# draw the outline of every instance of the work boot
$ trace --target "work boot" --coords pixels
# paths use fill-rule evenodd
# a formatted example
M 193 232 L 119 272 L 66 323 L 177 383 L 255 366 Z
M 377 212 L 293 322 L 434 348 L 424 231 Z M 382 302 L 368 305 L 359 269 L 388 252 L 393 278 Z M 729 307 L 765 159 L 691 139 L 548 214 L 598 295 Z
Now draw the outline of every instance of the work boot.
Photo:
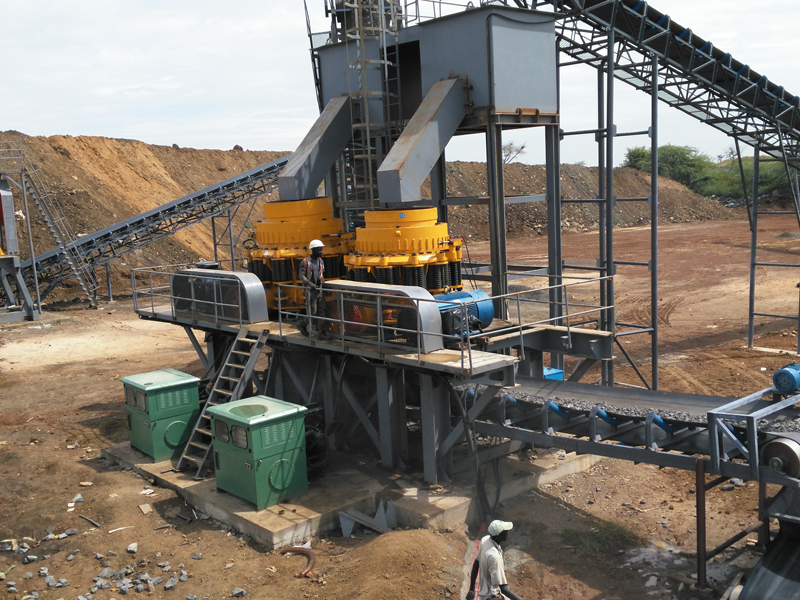
M 301 334 L 305 337 L 309 337 L 309 332 L 306 325 L 303 321 L 300 321 L 297 325 L 297 327 Z
M 329 339 L 329 335 L 325 329 L 320 329 L 318 335 L 318 339 L 323 340 L 327 340 Z

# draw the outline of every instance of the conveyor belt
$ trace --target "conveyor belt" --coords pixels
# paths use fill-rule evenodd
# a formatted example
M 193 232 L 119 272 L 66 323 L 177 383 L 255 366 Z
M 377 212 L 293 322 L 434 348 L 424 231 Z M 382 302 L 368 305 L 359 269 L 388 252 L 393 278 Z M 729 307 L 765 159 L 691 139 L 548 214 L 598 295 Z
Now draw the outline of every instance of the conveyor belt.
M 179 230 L 225 212 L 268 193 L 275 187 L 277 177 L 288 160 L 288 155 L 267 163 L 138 215 L 77 239 L 69 247 L 74 247 L 75 253 L 84 257 L 93 269 L 102 266 L 111 260 L 145 246 Z M 45 297 L 62 281 L 73 275 L 63 249 L 57 248 L 37 256 L 36 263 L 39 282 L 43 287 L 41 297 Z M 22 264 L 22 272 L 29 286 L 33 288 L 33 275 L 30 259 Z
M 800 540 L 789 536 L 782 531 L 768 547 L 766 552 L 748 577 L 747 582 L 739 596 L 739 600 L 800 600 Z
M 592 454 L 690 470 L 694 469 L 698 457 L 708 462 L 707 472 L 746 479 L 760 479 L 796 487 L 800 481 L 759 467 L 757 447 L 778 435 L 770 432 L 771 424 L 779 420 L 794 419 L 800 412 L 795 405 L 799 397 L 778 400 L 772 399 L 773 388 L 762 390 L 736 411 L 723 409 L 735 400 L 730 398 L 615 388 L 549 380 L 539 381 L 517 378 L 518 385 L 500 398 L 500 402 L 483 411 L 474 424 L 476 433 L 527 442 L 546 447 L 555 447 L 584 454 Z M 771 413 L 753 425 L 755 434 L 748 432 L 746 419 L 738 421 L 731 417 L 751 415 L 764 409 Z M 706 422 L 710 415 L 715 415 L 715 435 Z M 720 422 L 730 434 L 723 434 Z M 754 460 L 750 465 L 750 452 Z

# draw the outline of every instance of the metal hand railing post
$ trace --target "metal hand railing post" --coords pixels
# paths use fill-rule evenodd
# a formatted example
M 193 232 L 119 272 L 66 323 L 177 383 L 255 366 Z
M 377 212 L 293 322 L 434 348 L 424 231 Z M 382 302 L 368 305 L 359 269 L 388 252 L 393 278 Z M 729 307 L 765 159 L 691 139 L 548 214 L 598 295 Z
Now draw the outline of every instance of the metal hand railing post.
M 417 319 L 416 331 L 417 351 L 417 357 L 418 365 L 421 364 L 421 343 L 422 327 L 421 320 L 420 307 L 419 300 L 412 300 L 412 302 L 415 306 L 415 311 Z
M 383 331 L 383 325 L 382 302 L 382 296 L 378 293 L 376 300 L 376 321 L 378 329 L 377 332 L 378 349 L 380 353 L 382 343 Z
M 345 320 L 344 309 L 343 292 L 339 291 L 338 294 L 339 313 L 340 327 L 340 337 L 342 348 L 344 351 L 345 343 Z
M 155 314 L 154 305 L 154 296 L 153 291 L 152 274 L 152 270 L 149 274 L 150 291 L 151 307 L 151 313 Z
M 519 360 L 524 360 L 525 358 L 524 341 L 522 319 L 520 301 L 520 294 L 516 293 L 515 295 L 518 313 L 518 324 L 519 330 L 520 348 L 518 356 Z
M 282 316 L 283 318 L 281 295 L 281 284 L 277 284 L 276 297 L 277 295 L 278 305 L 279 331 L 279 335 L 281 336 L 283 335 L 282 326 Z

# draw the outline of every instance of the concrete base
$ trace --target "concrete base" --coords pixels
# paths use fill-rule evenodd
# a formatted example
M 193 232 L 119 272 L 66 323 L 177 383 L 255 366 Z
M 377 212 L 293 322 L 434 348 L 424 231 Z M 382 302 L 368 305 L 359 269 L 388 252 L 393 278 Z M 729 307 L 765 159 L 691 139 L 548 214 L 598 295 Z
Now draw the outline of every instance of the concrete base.
M 174 490 L 195 508 L 249 536 L 270 549 L 302 542 L 311 537 L 339 530 L 339 511 L 354 509 L 371 516 L 375 513 L 379 500 L 393 500 L 399 526 L 419 528 L 454 529 L 478 518 L 478 505 L 471 473 L 468 469 L 458 474 L 447 488 L 425 485 L 420 477 L 391 473 L 341 455 L 337 457 L 321 476 L 310 478 L 308 493 L 298 499 L 256 511 L 253 504 L 217 489 L 213 478 L 197 481 L 187 474 L 171 471 L 173 465 L 168 461 L 157 463 L 125 442 L 102 450 L 103 457 L 125 467 L 130 468 L 159 486 Z M 501 486 L 498 503 L 538 486 L 586 469 L 598 461 L 600 457 L 567 455 L 555 450 L 538 450 L 538 459 L 522 461 L 513 455 L 499 461 Z M 491 475 L 487 477 L 487 494 L 492 504 L 497 497 L 497 487 Z

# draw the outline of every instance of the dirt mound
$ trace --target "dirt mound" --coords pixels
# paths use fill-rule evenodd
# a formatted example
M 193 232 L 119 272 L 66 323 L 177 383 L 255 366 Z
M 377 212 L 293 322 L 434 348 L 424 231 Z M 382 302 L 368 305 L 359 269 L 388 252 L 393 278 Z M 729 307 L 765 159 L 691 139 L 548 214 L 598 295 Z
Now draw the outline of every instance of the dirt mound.
M 348 592 L 347 597 L 353 600 L 370 600 L 376 598 L 387 600 L 403 600 L 407 598 L 430 597 L 458 597 L 464 574 L 463 560 L 466 547 L 466 537 L 462 534 L 443 535 L 429 530 L 409 530 L 392 532 L 375 538 L 368 544 L 349 550 L 348 568 L 331 574 L 328 579 L 337 589 Z
M 24 137 L 44 174 L 46 182 L 65 213 L 67 221 L 76 236 L 96 231 L 284 155 L 289 152 L 200 150 L 189 148 L 150 145 L 133 140 L 80 136 Z M 119 293 L 128 293 L 131 267 L 185 263 L 213 257 L 211 225 L 208 220 L 112 262 L 112 280 Z M 31 207 L 32 235 L 36 254 L 40 254 L 55 247 L 55 242 L 35 208 Z M 47 299 L 69 298 L 82 293 L 73 279 Z M 24 258 L 28 258 L 28 244 L 25 224 L 20 220 L 18 224 L 21 252 Z M 248 221 L 255 222 L 262 214 L 240 212 L 236 221 L 241 225 Z M 19 135 L 14 132 L 0 133 L 0 139 L 6 140 Z
M 90 233 L 287 154 L 283 152 L 236 150 L 222 151 L 150 145 L 133 140 L 80 136 L 53 136 L 49 137 L 25 137 L 76 236 Z M 128 293 L 131 268 L 167 264 L 180 264 L 214 257 L 211 224 L 207 221 L 112 262 L 112 281 L 117 293 Z M 730 218 L 740 213 L 699 196 L 676 182 L 661 177 L 659 184 L 659 214 L 666 223 Z M 486 167 L 484 163 L 454 162 L 448 164 L 448 194 L 452 196 L 486 197 Z M 546 205 L 542 202 L 507 205 L 508 237 L 546 234 Z M 545 166 L 514 163 L 504 167 L 506 196 L 545 193 Z M 484 203 L 450 208 L 450 219 L 453 235 L 485 239 L 488 235 L 488 208 Z M 562 193 L 565 198 L 585 199 L 597 196 L 598 169 L 575 165 L 562 165 Z M 615 169 L 615 192 L 619 198 L 643 197 L 649 195 L 650 175 L 631 169 Z M 564 205 L 562 224 L 566 231 L 586 231 L 597 228 L 598 208 L 593 204 L 581 203 Z M 633 226 L 649 223 L 649 207 L 646 202 L 619 202 L 614 217 L 618 226 Z M 35 252 L 39 254 L 54 247 L 55 243 L 38 213 L 32 209 L 31 220 Z M 251 226 L 263 216 L 259 206 L 250 213 L 241 209 L 235 220 L 236 229 Z M 67 299 L 81 295 L 75 281 L 69 281 L 49 299 Z M 22 255 L 27 258 L 27 242 L 24 224 L 19 221 Z M 0 133 L 0 139 L 9 139 L 17 133 Z
M 697 221 L 728 219 L 740 216 L 741 212 L 723 206 L 715 200 L 705 198 L 693 192 L 681 184 L 667 178 L 659 178 L 659 216 L 662 221 L 675 223 Z M 532 234 L 544 235 L 547 230 L 546 206 L 544 202 L 509 204 L 506 209 L 508 237 Z M 484 164 L 455 162 L 448 165 L 448 195 L 477 197 L 486 195 L 486 169 Z M 544 194 L 546 190 L 545 167 L 541 165 L 529 165 L 514 163 L 504 167 L 504 186 L 507 197 L 533 194 Z M 579 165 L 562 165 L 561 176 L 562 196 L 566 199 L 588 199 L 598 197 L 598 168 Z M 488 238 L 488 206 L 481 204 L 451 207 L 449 214 L 453 234 L 481 239 Z M 650 174 L 628 168 L 616 168 L 614 172 L 614 190 L 617 198 L 643 198 L 650 195 Z M 589 231 L 597 228 L 599 212 L 597 205 L 588 203 L 564 204 L 562 211 L 562 226 L 565 231 Z M 621 227 L 650 224 L 650 209 L 647 201 L 632 202 L 619 200 L 615 210 L 614 223 Z

